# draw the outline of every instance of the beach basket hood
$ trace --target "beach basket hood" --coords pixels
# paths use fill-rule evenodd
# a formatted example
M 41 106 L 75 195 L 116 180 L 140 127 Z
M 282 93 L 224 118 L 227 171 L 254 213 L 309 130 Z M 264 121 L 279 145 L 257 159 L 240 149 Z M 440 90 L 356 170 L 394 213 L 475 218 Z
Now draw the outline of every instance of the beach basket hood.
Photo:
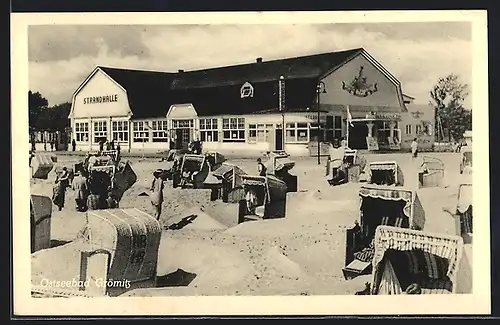
M 161 233 L 161 227 L 159 222 L 152 216 L 135 208 L 128 209 L 118 209 L 96 210 L 86 213 L 87 221 L 86 228 L 87 240 L 93 250 L 104 250 L 110 252 L 110 262 L 108 279 L 114 279 L 118 280 L 125 279 L 135 282 L 152 279 L 156 274 L 156 270 Z
M 432 294 L 447 293 L 452 293 L 456 292 L 457 280 L 463 252 L 463 242 L 462 237 L 444 234 L 437 234 L 419 231 L 388 226 L 379 226 L 376 231 L 374 244 L 375 250 L 374 257 L 372 261 L 373 268 L 371 294 L 379 294 L 379 287 L 384 277 L 384 262 L 388 251 L 405 252 L 398 261 L 409 261 L 402 266 L 411 274 L 417 270 L 423 270 L 423 277 L 427 283 L 432 285 L 422 285 L 422 293 Z M 410 253 L 416 251 L 421 254 L 425 254 L 423 259 L 419 259 Z M 403 258 L 403 256 L 409 256 L 409 258 Z
M 360 208 L 362 208 L 363 200 L 366 198 L 370 198 L 391 201 L 398 201 L 403 200 L 405 203 L 403 210 L 404 215 L 409 219 L 410 227 L 414 229 L 423 229 L 425 224 L 425 212 L 416 191 L 399 187 L 365 185 L 361 187 L 359 191 L 360 201 Z M 361 224 L 363 225 L 364 221 L 362 217 Z
M 395 184 L 394 185 L 398 185 L 403 186 L 404 184 L 404 176 L 402 171 L 398 163 L 394 161 L 380 161 L 378 162 L 370 162 L 368 170 L 368 175 L 371 183 L 378 183 L 374 178 L 374 174 L 381 171 L 389 171 L 393 172 Z M 394 184 L 386 184 L 388 185 L 392 185 Z

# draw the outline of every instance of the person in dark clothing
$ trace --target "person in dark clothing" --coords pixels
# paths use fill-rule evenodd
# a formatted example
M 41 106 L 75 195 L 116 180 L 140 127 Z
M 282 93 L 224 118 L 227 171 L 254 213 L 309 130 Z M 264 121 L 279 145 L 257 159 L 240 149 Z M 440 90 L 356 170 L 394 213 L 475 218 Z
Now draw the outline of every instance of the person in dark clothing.
M 115 150 L 115 140 L 113 139 L 110 144 L 111 150 Z
M 116 146 L 117 154 L 117 161 L 121 160 L 120 159 L 121 147 L 119 141 Z
M 263 163 L 262 164 L 261 158 L 258 158 L 257 160 L 258 170 L 259 176 L 266 176 L 267 169 Z
M 76 151 L 76 143 L 75 139 L 73 139 L 71 145 L 72 143 L 72 151 Z
M 104 149 L 104 140 L 101 139 L 99 142 L 99 152 L 102 152 Z
M 110 189 L 108 192 L 108 196 L 106 200 L 107 206 L 107 208 L 111 209 L 118 208 L 118 201 L 114 198 L 114 194 L 113 193 Z

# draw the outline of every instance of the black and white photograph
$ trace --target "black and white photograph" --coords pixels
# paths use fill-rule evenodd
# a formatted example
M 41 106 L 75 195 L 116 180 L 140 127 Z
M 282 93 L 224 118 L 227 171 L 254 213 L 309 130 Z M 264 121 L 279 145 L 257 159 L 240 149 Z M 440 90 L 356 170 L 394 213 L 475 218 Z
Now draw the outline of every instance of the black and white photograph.
M 107 310 L 93 298 L 128 298 L 103 300 L 136 314 L 161 305 L 137 298 L 171 298 L 165 313 L 181 313 L 191 308 L 217 312 L 238 302 L 237 298 L 278 298 L 273 303 L 255 302 L 261 312 L 283 298 L 280 314 L 313 309 L 316 296 L 328 305 L 314 312 L 358 314 L 365 308 L 374 313 L 424 312 L 420 302 L 403 304 L 408 295 L 427 295 L 432 311 L 489 312 L 489 212 L 487 67 L 485 11 L 450 11 L 445 13 L 407 12 L 354 14 L 342 13 L 303 14 L 235 14 L 164 14 L 94 15 L 58 14 L 19 15 L 19 38 L 13 49 L 13 90 L 13 165 L 15 169 L 13 197 L 22 208 L 14 211 L 14 247 L 14 271 L 20 311 L 52 301 L 59 307 L 75 298 L 84 298 L 102 314 Z M 181 305 L 182 298 L 232 298 L 231 303 Z M 395 294 L 402 307 L 377 305 L 378 300 Z M 72 313 L 71 308 L 53 308 L 45 313 Z M 239 313 L 254 313 L 251 300 Z M 304 299 L 286 306 L 287 298 Z M 453 296 L 465 307 L 458 309 Z M 478 165 L 473 169 L 473 151 Z

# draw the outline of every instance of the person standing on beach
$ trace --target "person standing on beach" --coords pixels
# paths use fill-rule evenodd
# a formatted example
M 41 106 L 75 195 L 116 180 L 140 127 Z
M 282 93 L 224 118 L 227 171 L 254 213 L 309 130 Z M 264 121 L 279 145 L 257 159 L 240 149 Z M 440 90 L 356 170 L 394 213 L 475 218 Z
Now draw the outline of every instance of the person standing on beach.
M 262 162 L 261 158 L 258 158 L 257 160 L 257 164 L 259 176 L 261 176 L 265 177 L 266 175 L 267 169 L 263 163 Z
M 87 201 L 89 192 L 88 189 L 88 183 L 86 177 L 82 176 L 80 171 L 76 171 L 75 176 L 75 177 L 72 184 L 72 188 L 75 193 L 75 199 L 77 210 L 77 211 L 84 212 L 87 208 Z
M 161 176 L 164 170 L 158 169 L 153 173 L 153 180 L 150 189 L 152 193 L 150 194 L 151 202 L 153 206 L 154 210 L 154 216 L 159 222 L 162 208 L 163 198 L 163 193 L 164 185 L 163 180 Z
M 416 158 L 418 155 L 418 145 L 417 138 L 414 138 L 411 144 L 411 146 L 412 158 Z

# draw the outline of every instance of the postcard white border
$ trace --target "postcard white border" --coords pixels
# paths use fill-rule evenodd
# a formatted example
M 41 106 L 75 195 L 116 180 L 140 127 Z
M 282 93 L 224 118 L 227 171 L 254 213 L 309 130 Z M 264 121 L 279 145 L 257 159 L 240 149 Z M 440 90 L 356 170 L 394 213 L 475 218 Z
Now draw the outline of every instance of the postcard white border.
M 490 282 L 489 173 L 487 30 L 486 11 L 384 11 L 350 12 L 261 12 L 231 13 L 101 13 L 11 14 L 12 112 L 13 213 L 14 311 L 16 315 L 181 315 L 290 315 L 435 314 L 487 314 L 491 313 Z M 87 24 L 145 24 L 149 25 L 174 24 L 274 24 L 382 22 L 422 22 L 426 21 L 470 21 L 473 27 L 473 81 L 472 86 L 474 154 L 473 194 L 474 198 L 475 227 L 473 273 L 474 293 L 469 295 L 438 295 L 360 296 L 320 296 L 282 297 L 278 296 L 256 297 L 252 296 L 200 297 L 110 298 L 75 298 L 69 299 L 31 298 L 30 287 L 29 195 L 29 175 L 27 166 L 29 146 L 27 98 L 28 84 L 28 58 L 27 25 L 66 24 L 70 25 Z

